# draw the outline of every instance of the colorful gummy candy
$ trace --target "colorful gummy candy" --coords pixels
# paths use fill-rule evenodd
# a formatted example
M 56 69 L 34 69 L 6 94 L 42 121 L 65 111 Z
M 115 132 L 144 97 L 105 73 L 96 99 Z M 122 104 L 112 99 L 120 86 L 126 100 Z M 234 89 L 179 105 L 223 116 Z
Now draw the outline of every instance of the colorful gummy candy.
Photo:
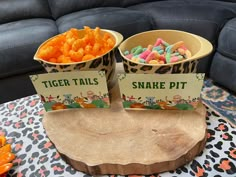
M 115 40 L 111 37 L 109 33 L 105 32 L 104 34 L 101 33 L 101 29 L 97 26 L 94 30 L 87 26 L 84 27 L 85 35 L 82 37 L 79 36 L 79 30 L 74 28 L 69 30 L 64 33 L 58 35 L 47 42 L 40 48 L 37 54 L 37 57 L 49 62 L 58 63 L 65 63 L 78 62 L 90 60 L 95 58 L 101 56 L 113 48 L 115 44 Z
M 191 53 L 186 46 L 185 46 L 183 41 L 179 41 L 173 44 L 170 44 L 165 41 L 161 38 L 157 38 L 157 39 L 154 45 L 149 45 L 145 48 L 144 48 L 140 45 L 133 48 L 129 52 L 128 50 L 124 52 L 125 56 L 132 61 L 140 63 L 149 64 L 163 64 L 174 63 L 191 57 Z

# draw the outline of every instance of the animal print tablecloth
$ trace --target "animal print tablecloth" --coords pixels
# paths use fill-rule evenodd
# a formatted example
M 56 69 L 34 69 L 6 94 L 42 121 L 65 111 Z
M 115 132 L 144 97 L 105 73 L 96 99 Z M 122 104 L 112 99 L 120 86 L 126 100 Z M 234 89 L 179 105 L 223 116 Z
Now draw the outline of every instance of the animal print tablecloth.
M 42 124 L 44 109 L 39 97 L 36 95 L 30 96 L 0 105 L 0 135 L 4 135 L 8 138 L 8 143 L 12 144 L 13 151 L 16 155 L 16 159 L 13 161 L 14 165 L 12 169 L 9 171 L 8 176 L 23 177 L 75 177 L 87 177 L 87 175 L 74 169 L 63 161 L 56 149 L 47 136 Z M 206 146 L 203 152 L 192 161 L 184 166 L 173 171 L 152 175 L 158 177 L 189 177 L 193 176 L 200 177 L 236 177 L 236 129 L 232 127 L 224 120 L 216 114 L 209 108 L 207 108 L 207 117 L 206 117 L 208 128 L 208 137 Z M 109 175 L 112 176 L 119 176 L 117 175 Z

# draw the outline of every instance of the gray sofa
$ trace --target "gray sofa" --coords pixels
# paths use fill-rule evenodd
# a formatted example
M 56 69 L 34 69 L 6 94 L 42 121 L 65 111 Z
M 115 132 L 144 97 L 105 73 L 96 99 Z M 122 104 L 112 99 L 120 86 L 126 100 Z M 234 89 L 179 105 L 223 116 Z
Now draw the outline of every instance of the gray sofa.
M 214 45 L 214 50 L 211 55 L 201 60 L 198 68 L 198 72 L 204 72 L 218 84 L 232 92 L 236 92 L 236 16 L 236 4 L 234 1 L 200 0 L 164 0 L 160 1 L 148 0 L 123 0 L 119 1 L 115 0 L 91 0 L 87 1 L 69 0 L 0 0 L 0 103 L 2 103 L 36 93 L 34 88 L 29 78 L 30 74 L 42 73 L 45 72 L 41 65 L 37 62 L 33 60 L 33 55 L 40 44 L 47 39 L 59 33 L 61 33 L 71 28 L 82 28 L 86 25 L 92 27 L 100 26 L 98 27 L 114 30 L 120 32 L 126 38 L 134 34 L 145 31 L 155 29 L 175 29 L 190 32 L 201 36 L 209 40 Z M 121 61 L 118 55 L 117 62 Z

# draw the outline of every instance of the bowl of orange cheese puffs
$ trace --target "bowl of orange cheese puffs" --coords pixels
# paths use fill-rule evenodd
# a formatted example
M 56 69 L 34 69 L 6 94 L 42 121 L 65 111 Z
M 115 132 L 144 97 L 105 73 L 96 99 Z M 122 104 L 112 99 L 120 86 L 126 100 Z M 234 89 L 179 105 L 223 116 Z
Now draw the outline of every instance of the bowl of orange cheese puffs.
M 65 32 L 55 36 L 47 40 L 40 45 L 36 52 L 33 59 L 42 64 L 46 71 L 50 73 L 55 72 L 85 71 L 105 71 L 107 82 L 111 81 L 113 77 L 115 69 L 116 58 L 115 57 L 115 53 L 119 44 L 123 41 L 123 36 L 119 33 L 115 31 L 105 29 L 101 29 L 97 27 L 93 29 L 85 25 L 84 29 L 80 29 L 72 28 Z

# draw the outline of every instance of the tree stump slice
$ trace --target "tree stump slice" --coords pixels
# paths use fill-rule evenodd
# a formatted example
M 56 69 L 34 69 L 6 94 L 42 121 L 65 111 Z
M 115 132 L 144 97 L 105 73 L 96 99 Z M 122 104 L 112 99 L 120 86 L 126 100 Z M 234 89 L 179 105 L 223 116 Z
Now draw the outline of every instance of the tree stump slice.
M 199 107 L 193 111 L 169 110 L 124 110 L 122 104 L 119 93 L 119 89 L 117 85 L 111 91 L 112 95 L 111 108 L 107 109 L 91 108 L 93 109 L 73 109 L 62 111 L 48 112 L 44 114 L 43 123 L 45 129 L 48 136 L 55 146 L 65 161 L 77 170 L 84 172 L 90 175 L 96 175 L 113 174 L 128 175 L 133 174 L 146 175 L 158 173 L 175 169 L 191 161 L 204 149 L 207 135 L 207 129 L 205 117 L 206 115 L 206 110 L 202 103 L 199 103 Z

